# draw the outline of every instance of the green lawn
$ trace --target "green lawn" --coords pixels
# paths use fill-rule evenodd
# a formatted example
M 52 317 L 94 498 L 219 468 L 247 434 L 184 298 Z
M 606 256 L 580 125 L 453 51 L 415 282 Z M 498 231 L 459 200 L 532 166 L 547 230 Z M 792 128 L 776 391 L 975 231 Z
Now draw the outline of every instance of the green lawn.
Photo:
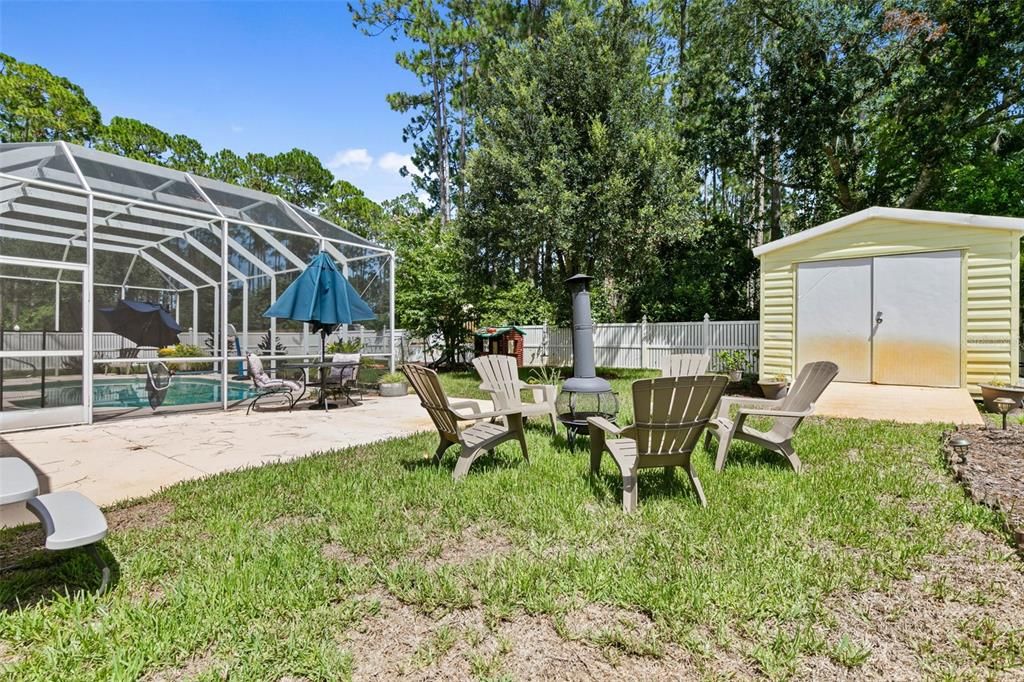
M 993 514 L 968 502 L 946 473 L 938 454 L 941 427 L 811 420 L 796 441 L 807 471 L 797 477 L 778 458 L 738 443 L 723 474 L 714 474 L 708 452 L 694 456 L 711 506 L 699 508 L 682 473 L 667 482 L 658 471 L 641 475 L 639 513 L 625 517 L 619 504 L 617 471 L 607 458 L 600 477 L 590 480 L 584 452 L 571 453 L 539 425 L 529 429 L 530 465 L 511 443 L 477 462 L 464 482 L 453 485 L 451 453 L 439 469 L 423 457 L 435 447 L 435 435 L 426 434 L 177 485 L 158 495 L 107 513 L 113 530 L 104 545 L 118 564 L 119 582 L 102 598 L 77 589 L 97 583 L 87 556 L 28 554 L 28 569 L 0 575 L 0 670 L 5 680 L 138 679 L 326 680 L 365 675 L 496 679 L 538 676 L 579 679 L 617 675 L 639 678 L 797 677 L 833 678 L 837 675 L 966 679 L 1024 675 L 1024 578 Z M 476 396 L 476 379 L 464 374 L 444 377 L 455 395 Z M 0 533 L 0 545 L 25 555 L 25 530 Z M 621 398 L 627 398 L 629 373 L 613 380 Z

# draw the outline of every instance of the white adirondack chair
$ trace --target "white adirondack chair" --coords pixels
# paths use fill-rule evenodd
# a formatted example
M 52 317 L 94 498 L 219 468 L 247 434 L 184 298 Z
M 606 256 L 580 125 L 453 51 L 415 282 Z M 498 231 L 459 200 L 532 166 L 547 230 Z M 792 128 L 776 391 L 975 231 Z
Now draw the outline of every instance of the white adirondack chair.
M 708 373 L 711 359 L 708 354 L 673 354 L 666 357 L 662 364 L 662 377 L 685 376 L 696 376 Z
M 490 394 L 494 410 L 517 410 L 525 417 L 546 416 L 550 421 L 553 435 L 557 435 L 557 414 L 555 403 L 557 396 L 557 387 L 552 385 L 538 385 L 528 384 L 520 380 L 515 358 L 504 355 L 490 355 L 473 358 L 473 364 L 481 380 L 480 389 Z M 534 403 L 522 402 L 521 392 L 526 390 L 533 391 Z

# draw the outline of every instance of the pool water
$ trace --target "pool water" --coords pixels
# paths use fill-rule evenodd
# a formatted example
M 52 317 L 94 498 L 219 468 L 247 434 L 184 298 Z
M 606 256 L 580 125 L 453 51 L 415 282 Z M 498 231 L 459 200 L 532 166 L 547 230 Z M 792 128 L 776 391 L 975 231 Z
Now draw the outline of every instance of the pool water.
M 149 407 L 145 377 L 126 377 L 117 380 L 97 379 L 94 385 L 94 407 L 99 408 Z M 162 406 L 183 406 L 210 403 L 219 403 L 221 399 L 221 384 L 219 380 L 198 377 L 174 376 Z M 48 407 L 81 405 L 81 384 L 56 381 L 46 383 L 46 403 Z M 255 395 L 249 383 L 228 382 L 228 402 L 235 402 L 249 399 Z M 37 397 L 28 401 L 34 406 L 38 404 L 38 384 L 35 391 Z

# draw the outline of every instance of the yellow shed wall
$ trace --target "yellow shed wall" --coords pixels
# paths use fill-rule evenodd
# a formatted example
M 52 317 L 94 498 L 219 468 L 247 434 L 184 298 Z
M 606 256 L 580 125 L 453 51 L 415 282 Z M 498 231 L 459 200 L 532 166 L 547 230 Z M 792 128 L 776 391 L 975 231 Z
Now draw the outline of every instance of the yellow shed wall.
M 973 392 L 979 392 L 978 383 L 997 378 L 1014 383 L 1017 379 L 1019 332 L 1019 233 L 1007 230 L 970 228 L 956 225 L 924 224 L 875 218 L 761 255 L 761 282 L 760 371 L 763 376 L 781 373 L 791 377 L 795 374 L 795 324 L 796 264 L 803 262 L 879 256 L 932 251 L 959 250 L 964 254 L 963 266 L 961 322 L 961 382 Z

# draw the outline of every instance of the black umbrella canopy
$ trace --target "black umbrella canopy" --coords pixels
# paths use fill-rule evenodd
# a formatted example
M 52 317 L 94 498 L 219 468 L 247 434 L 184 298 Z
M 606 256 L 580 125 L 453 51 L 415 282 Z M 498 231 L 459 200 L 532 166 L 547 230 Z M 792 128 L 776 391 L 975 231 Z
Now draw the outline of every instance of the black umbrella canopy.
M 155 347 L 163 347 L 179 343 L 178 335 L 182 330 L 171 313 L 158 304 L 132 300 L 121 300 L 112 308 L 103 308 L 101 312 L 109 324 L 110 331 L 118 334 L 140 346 Z

